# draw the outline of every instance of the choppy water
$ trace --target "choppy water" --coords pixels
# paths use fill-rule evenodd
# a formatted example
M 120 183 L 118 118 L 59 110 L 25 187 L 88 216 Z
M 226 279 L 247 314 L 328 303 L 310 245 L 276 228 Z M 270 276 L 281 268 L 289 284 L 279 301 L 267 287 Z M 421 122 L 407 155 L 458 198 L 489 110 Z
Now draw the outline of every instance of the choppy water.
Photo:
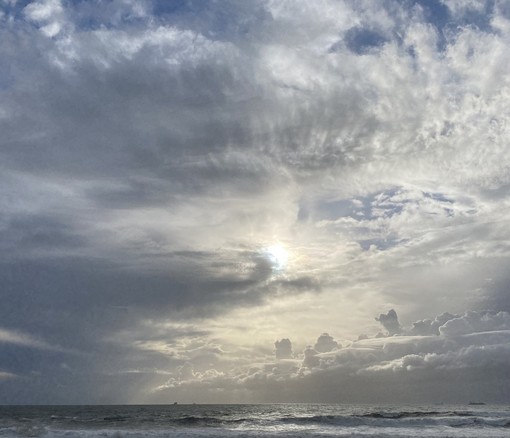
M 307 404 L 265 404 L 261 405 L 190 405 L 100 406 L 0 406 L 0 437 L 113 437 L 117 438 L 150 437 L 319 437 L 330 436 L 361 437 L 510 437 L 510 406 L 405 406 L 396 407 Z

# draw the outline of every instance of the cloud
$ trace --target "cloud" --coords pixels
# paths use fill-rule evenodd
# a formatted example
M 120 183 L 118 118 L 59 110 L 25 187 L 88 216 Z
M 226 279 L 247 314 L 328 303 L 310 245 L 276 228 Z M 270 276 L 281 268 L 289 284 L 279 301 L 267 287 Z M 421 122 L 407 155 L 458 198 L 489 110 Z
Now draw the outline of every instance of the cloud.
M 177 368 L 179 375 L 179 379 L 182 380 L 189 380 L 193 379 L 195 376 L 192 363 L 186 362 L 185 364 L 180 367 Z
M 504 330 L 510 330 L 510 314 L 507 312 L 479 312 L 471 311 L 462 316 L 454 318 L 448 319 L 439 329 L 440 334 L 447 336 L 455 336 L 479 332 L 486 332 Z
M 48 37 L 56 37 L 60 32 L 65 24 L 64 9 L 60 0 L 38 0 L 27 5 L 23 11 L 26 17 L 30 20 L 41 25 L 40 29 L 43 34 Z
M 275 354 L 277 359 L 287 359 L 292 357 L 292 345 L 291 341 L 287 338 L 286 338 L 279 340 L 275 341 L 274 346 L 275 344 Z
M 429 335 L 440 335 L 439 328 L 444 326 L 447 321 L 457 318 L 459 318 L 459 315 L 454 315 L 446 312 L 436 317 L 434 320 L 426 319 L 414 322 L 410 332 L 413 334 L 426 336 Z
M 14 374 L 8 372 L 0 371 L 0 380 L 16 378 L 17 376 Z
M 482 324 L 485 331 L 467 333 L 445 334 L 443 328 L 455 319 L 448 319 L 439 330 L 440 334 L 418 335 L 399 335 L 381 338 L 369 338 L 351 342 L 348 346 L 321 354 L 309 345 L 302 353 L 302 363 L 290 359 L 262 364 L 252 364 L 249 368 L 215 376 L 211 371 L 207 378 L 201 377 L 179 387 L 184 391 L 201 389 L 206 392 L 226 387 L 242 400 L 249 390 L 256 389 L 261 398 L 276 401 L 284 401 L 297 397 L 307 401 L 319 400 L 338 401 L 362 400 L 371 397 L 382 401 L 381 391 L 391 394 L 394 399 L 403 402 L 432 401 L 438 397 L 449 402 L 466 402 L 470 400 L 501 401 L 507 396 L 497 386 L 508 384 L 508 376 L 505 371 L 510 352 L 510 330 L 504 329 L 509 313 L 468 312 L 458 318 Z M 284 339 L 275 345 L 279 348 L 284 342 L 286 352 L 290 353 L 290 340 Z M 444 314 L 433 320 L 445 319 Z M 415 389 L 409 392 L 409 386 Z
M 34 371 L 18 364 L 24 373 L 43 372 L 36 387 L 45 403 L 67 398 L 58 381 L 72 381 L 58 364 L 68 362 L 76 381 L 87 382 L 118 369 L 175 371 L 189 361 L 208 384 L 235 382 L 284 381 L 287 371 L 296 379 L 304 359 L 309 376 L 336 372 L 334 366 L 391 363 L 408 355 L 424 355 L 415 345 L 444 338 L 486 339 L 473 333 L 507 329 L 498 311 L 510 310 L 508 266 L 509 110 L 508 68 L 510 28 L 508 8 L 501 2 L 474 1 L 373 3 L 322 0 L 316 3 L 279 1 L 176 3 L 114 0 L 99 8 L 94 2 L 31 1 L 3 3 L 0 7 L 0 129 L 3 134 L 0 149 L 0 276 L 4 285 L 0 318 L 9 331 L 71 350 L 76 344 L 96 358 L 80 364 L 53 351 L 5 343 L 10 359 L 6 372 L 19 373 L 13 363 L 33 363 Z M 363 339 L 356 350 L 342 340 L 377 331 L 371 315 L 398 306 L 401 321 L 391 312 L 377 318 L 387 332 L 409 341 L 379 340 L 390 349 L 403 351 L 382 357 L 374 339 Z M 260 251 L 279 243 L 289 252 L 285 268 L 276 273 Z M 273 363 L 272 340 L 291 335 L 296 358 Z M 128 378 L 137 392 L 163 383 L 160 371 Z M 271 370 L 233 373 L 233 363 L 271 364 Z M 489 307 L 497 311 L 478 319 L 460 313 Z M 344 345 L 324 335 L 314 344 L 309 335 L 326 329 Z M 112 399 L 124 403 L 127 392 L 108 387 Z M 44 401 L 44 383 L 54 385 L 53 399 Z M 317 354 L 299 355 L 311 341 Z M 84 384 L 79 387 L 94 402 L 93 390 Z M 453 312 L 429 319 L 417 319 L 446 310 Z M 413 328 L 399 328 L 414 320 Z
M 303 352 L 304 356 L 303 363 L 303 367 L 312 368 L 316 366 L 320 363 L 318 358 L 317 357 L 318 351 L 310 346 L 308 346 Z
M 10 343 L 22 346 L 31 347 L 41 349 L 48 349 L 50 350 L 55 349 L 59 349 L 58 347 L 52 346 L 43 341 L 37 339 L 29 335 L 10 330 L 4 329 L 0 329 L 0 343 Z
M 338 355 L 329 357 L 330 365 L 339 364 L 350 369 L 354 369 L 360 375 L 391 372 L 413 373 L 423 369 L 434 370 L 441 374 L 443 370 L 475 369 L 477 374 L 487 367 L 499 368 L 503 364 L 509 348 L 510 336 L 508 321 L 510 314 L 504 312 L 470 311 L 461 316 L 444 313 L 435 318 L 434 322 L 442 321 L 436 332 L 423 335 L 403 335 L 386 338 L 369 338 L 355 341 L 350 346 L 339 351 Z M 414 322 L 413 329 L 418 326 Z
M 401 329 L 398 319 L 398 317 L 394 309 L 390 309 L 387 314 L 380 314 L 376 321 L 379 321 L 383 327 L 387 330 L 390 336 L 400 333 Z
M 341 348 L 341 344 L 340 347 L 337 342 L 327 333 L 324 333 L 319 336 L 314 346 L 314 348 L 317 352 L 322 353 L 328 352 L 335 349 L 340 348 Z

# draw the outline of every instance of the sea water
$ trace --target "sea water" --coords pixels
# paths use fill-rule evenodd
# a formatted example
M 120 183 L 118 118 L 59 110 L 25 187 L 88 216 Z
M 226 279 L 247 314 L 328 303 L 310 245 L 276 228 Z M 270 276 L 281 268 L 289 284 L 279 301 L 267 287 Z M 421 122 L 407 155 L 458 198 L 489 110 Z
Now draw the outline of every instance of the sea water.
M 0 406 L 0 437 L 109 437 L 114 438 L 157 437 L 337 437 L 510 437 L 510 406 L 471 405 L 457 406 L 393 406 L 322 404 L 259 404 L 255 405 L 195 405 L 51 406 Z

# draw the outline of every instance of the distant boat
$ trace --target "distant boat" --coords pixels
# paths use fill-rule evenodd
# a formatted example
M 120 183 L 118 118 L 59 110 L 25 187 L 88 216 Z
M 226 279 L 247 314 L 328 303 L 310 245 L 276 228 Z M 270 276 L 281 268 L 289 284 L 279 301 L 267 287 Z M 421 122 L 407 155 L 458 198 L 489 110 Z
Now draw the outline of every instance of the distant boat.
M 478 405 L 484 405 L 487 403 L 481 402 L 469 402 L 469 405 L 475 406 Z

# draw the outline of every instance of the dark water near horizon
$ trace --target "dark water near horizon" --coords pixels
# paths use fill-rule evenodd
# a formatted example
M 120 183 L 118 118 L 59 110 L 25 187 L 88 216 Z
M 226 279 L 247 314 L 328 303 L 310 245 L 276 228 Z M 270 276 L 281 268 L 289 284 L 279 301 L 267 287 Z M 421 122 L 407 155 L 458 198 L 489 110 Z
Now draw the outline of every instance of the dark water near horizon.
M 427 406 L 396 406 L 321 404 L 261 404 L 257 405 L 179 405 L 65 406 L 0 406 L 0 437 L 109 437 L 114 438 L 159 437 L 333 437 L 510 437 L 510 406 L 499 405 Z

